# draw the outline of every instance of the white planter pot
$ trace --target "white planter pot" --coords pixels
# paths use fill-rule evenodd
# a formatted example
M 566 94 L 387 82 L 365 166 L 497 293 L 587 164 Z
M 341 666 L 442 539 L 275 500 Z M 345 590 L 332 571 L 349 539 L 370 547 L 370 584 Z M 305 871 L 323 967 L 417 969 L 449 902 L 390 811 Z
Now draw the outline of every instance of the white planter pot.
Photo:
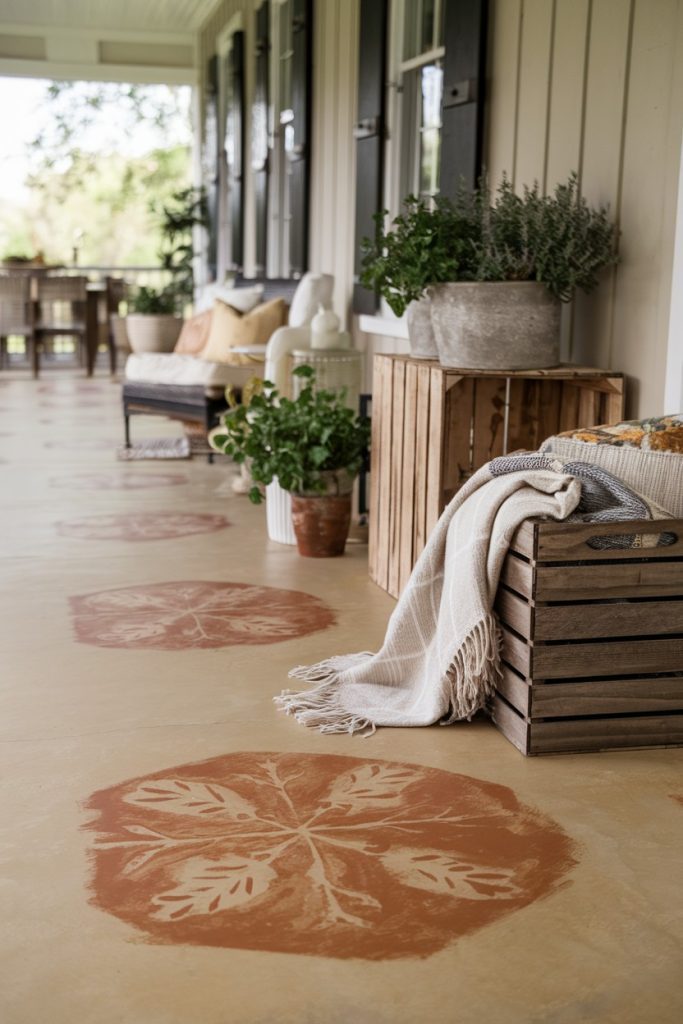
M 548 368 L 558 365 L 560 341 L 560 302 L 539 282 L 463 282 L 432 285 L 428 291 L 432 304 L 432 321 L 441 364 L 449 368 L 506 370 Z
M 415 358 L 437 360 L 439 356 L 436 340 L 432 323 L 432 304 L 429 296 L 410 302 L 406 310 L 406 314 L 411 356 Z
M 296 545 L 296 539 L 292 523 L 292 514 L 291 495 L 286 491 L 282 489 L 277 481 L 274 481 L 266 487 L 266 514 L 268 535 L 271 540 L 284 544 Z
M 153 352 L 171 352 L 177 342 L 183 323 L 182 318 L 171 315 L 131 314 L 126 317 L 126 327 L 128 338 L 132 351 L 137 354 Z

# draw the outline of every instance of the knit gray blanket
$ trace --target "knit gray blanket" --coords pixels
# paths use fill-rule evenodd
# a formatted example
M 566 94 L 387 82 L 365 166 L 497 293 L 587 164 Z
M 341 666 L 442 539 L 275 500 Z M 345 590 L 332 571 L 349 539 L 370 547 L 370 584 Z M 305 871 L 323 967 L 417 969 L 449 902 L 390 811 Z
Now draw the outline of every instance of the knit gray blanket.
M 422 726 L 471 718 L 493 694 L 500 674 L 500 630 L 493 607 L 502 565 L 516 530 L 526 519 L 543 516 L 559 520 L 574 519 L 586 522 L 664 519 L 668 514 L 600 468 L 586 463 L 564 461 L 550 454 L 525 453 L 494 459 L 475 473 L 461 488 L 444 511 L 418 561 L 390 619 L 380 651 L 330 657 L 317 665 L 294 668 L 289 676 L 315 685 L 307 691 L 284 691 L 275 702 L 301 723 L 325 733 L 372 733 L 377 726 Z M 595 541 L 602 546 L 634 545 L 634 538 L 617 535 Z

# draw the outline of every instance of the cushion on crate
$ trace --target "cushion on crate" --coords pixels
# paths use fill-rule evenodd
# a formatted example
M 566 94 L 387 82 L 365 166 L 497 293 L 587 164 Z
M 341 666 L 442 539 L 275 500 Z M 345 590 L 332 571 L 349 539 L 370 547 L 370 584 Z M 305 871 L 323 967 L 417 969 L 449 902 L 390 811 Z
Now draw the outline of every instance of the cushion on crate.
M 216 300 L 222 301 L 241 313 L 247 313 L 257 306 L 262 300 L 264 285 L 260 283 L 238 288 L 214 283 L 204 287 L 199 294 L 195 303 L 195 312 L 200 313 L 212 310 Z
M 242 315 L 230 306 L 218 300 L 214 305 L 209 336 L 205 347 L 200 354 L 200 359 L 216 363 L 225 363 L 235 365 L 248 365 L 260 359 L 256 356 L 235 352 L 236 348 L 248 347 L 261 345 L 265 347 L 271 336 L 277 329 L 286 323 L 287 315 L 287 305 L 283 299 L 275 299 L 258 306 L 248 313 Z
M 129 355 L 125 368 L 126 380 L 131 381 L 158 384 L 215 387 L 225 387 L 229 385 L 241 387 L 245 381 L 245 371 L 247 376 L 254 372 L 255 367 L 237 367 L 222 363 L 215 363 L 189 355 L 174 353 L 145 353 Z
M 210 331 L 212 315 L 212 311 L 208 310 L 186 319 L 174 349 L 175 353 L 190 355 L 198 355 L 206 345 Z
M 548 438 L 541 446 L 541 452 L 551 452 L 567 459 L 588 462 L 601 467 L 622 480 L 635 491 L 655 502 L 675 518 L 683 518 L 683 413 L 665 416 L 573 430 Z

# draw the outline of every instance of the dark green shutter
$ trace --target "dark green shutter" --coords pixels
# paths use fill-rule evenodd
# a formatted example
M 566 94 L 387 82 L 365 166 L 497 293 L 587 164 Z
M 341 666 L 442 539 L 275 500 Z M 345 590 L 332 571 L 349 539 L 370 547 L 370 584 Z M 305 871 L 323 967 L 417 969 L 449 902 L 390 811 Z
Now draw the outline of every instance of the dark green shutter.
M 219 183 L 218 118 L 218 57 L 213 55 L 207 63 L 207 72 L 203 148 L 202 158 L 204 187 L 206 191 L 208 221 L 207 272 L 209 280 L 215 280 L 217 269 L 218 205 Z
M 311 95 L 313 27 L 312 0 L 291 0 L 292 20 L 292 90 L 293 136 L 292 147 L 289 154 L 290 168 L 290 275 L 295 278 L 301 277 L 308 267 L 309 196 L 311 153 Z
M 378 306 L 378 296 L 357 284 L 361 266 L 361 242 L 364 237 L 373 237 L 375 230 L 373 215 L 382 208 L 384 157 L 387 32 L 388 5 L 386 0 L 361 0 L 360 21 L 357 121 L 354 130 L 356 153 L 355 251 L 353 309 L 360 313 L 374 313 Z
M 264 0 L 256 15 L 255 77 L 254 100 L 252 111 L 252 168 L 255 196 L 255 227 L 256 241 L 255 248 L 256 276 L 265 276 L 267 259 L 268 179 L 269 169 L 268 156 L 269 55 L 270 51 L 270 7 L 269 0 Z
M 230 232 L 229 236 L 230 242 L 228 260 L 230 269 L 241 271 L 243 264 L 244 232 L 244 144 L 245 122 L 244 55 L 244 32 L 238 31 L 233 34 L 231 47 L 227 60 L 227 72 L 228 80 L 225 134 L 225 148 L 227 164 L 227 188 Z
M 481 173 L 483 138 L 483 121 L 485 97 L 485 68 L 487 37 L 487 0 L 445 0 L 444 19 L 444 89 L 443 94 L 440 193 L 452 199 L 461 180 L 469 187 L 475 187 Z

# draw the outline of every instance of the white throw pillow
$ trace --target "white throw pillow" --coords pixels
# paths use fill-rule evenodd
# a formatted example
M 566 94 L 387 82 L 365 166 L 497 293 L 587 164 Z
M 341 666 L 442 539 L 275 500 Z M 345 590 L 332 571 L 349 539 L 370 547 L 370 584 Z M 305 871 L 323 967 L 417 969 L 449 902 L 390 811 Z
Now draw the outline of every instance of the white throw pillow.
M 241 313 L 248 313 L 262 301 L 264 287 L 262 283 L 237 288 L 215 283 L 204 287 L 199 294 L 195 303 L 194 310 L 197 314 L 213 308 L 215 300 L 217 299 L 229 305 Z
M 294 294 L 289 312 L 288 323 L 289 327 L 301 327 L 308 326 L 321 305 L 328 309 L 331 305 L 334 282 L 334 276 L 327 274 L 314 274 L 309 272 L 304 275 L 298 285 Z

